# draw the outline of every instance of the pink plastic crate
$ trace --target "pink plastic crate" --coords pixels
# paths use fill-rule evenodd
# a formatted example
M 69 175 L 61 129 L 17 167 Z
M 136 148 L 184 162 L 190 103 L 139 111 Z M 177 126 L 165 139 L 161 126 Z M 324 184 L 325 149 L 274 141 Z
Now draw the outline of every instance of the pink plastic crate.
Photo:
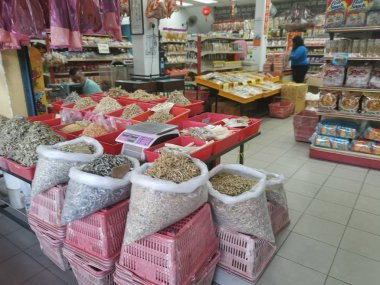
M 166 122 L 165 123 L 169 124 L 173 124 L 175 125 L 184 120 L 186 120 L 189 116 L 190 110 L 188 109 L 177 107 L 173 107 L 170 112 L 174 117 Z M 151 116 L 154 112 L 151 111 L 147 111 L 140 115 L 135 117 L 134 120 L 141 122 L 146 122 L 149 116 Z
M 191 157 L 197 158 L 201 160 L 206 160 L 211 157 L 211 156 L 213 152 L 213 143 L 208 143 L 208 144 L 204 141 L 199 139 L 188 137 L 178 137 L 164 143 L 154 146 L 145 150 L 144 151 L 145 155 L 148 162 L 153 162 L 159 157 L 159 153 L 156 153 L 155 150 L 159 149 L 165 145 L 165 143 L 169 143 L 181 146 L 185 146 L 191 143 L 193 143 L 197 146 L 199 146 L 203 148 L 191 153 L 190 154 Z
M 37 239 L 39 240 L 40 246 L 43 253 L 55 264 L 62 270 L 65 271 L 69 269 L 70 268 L 69 264 L 67 260 L 63 255 L 62 250 L 62 242 L 60 245 L 56 245 L 56 240 L 44 234 L 38 233 L 40 232 L 36 232 Z
M 67 225 L 67 230 L 65 243 L 92 255 L 98 258 L 114 258 L 119 255 L 124 233 L 129 204 L 129 200 L 125 200 L 107 209 L 101 210 L 82 219 L 72 222 Z
M 274 255 L 275 254 L 276 246 L 264 240 L 251 236 L 228 230 L 221 227 L 217 227 L 217 235 L 220 240 L 219 245 L 219 249 L 221 252 L 221 259 L 217 265 L 237 275 L 252 281 L 256 281 L 261 275 L 269 262 Z
M 294 103 L 293 103 L 288 100 L 279 100 L 281 101 L 276 101 L 272 103 L 269 104 L 269 113 L 270 117 L 278 118 L 283 119 L 289 117 L 294 111 Z
M 244 128 L 237 128 L 235 129 L 240 130 L 240 140 L 244 140 L 249 137 L 250 137 L 259 132 L 261 124 L 261 120 L 260 119 L 250 118 L 250 122 L 248 126 Z M 225 124 L 221 121 L 213 123 L 215 125 L 223 125 Z M 235 116 L 231 116 L 231 118 L 236 118 Z
M 315 128 L 317 125 L 319 121 L 319 117 L 315 111 L 305 110 L 304 110 L 294 115 L 293 120 L 293 125 L 296 127 L 310 127 Z
M 37 195 L 31 196 L 29 215 L 41 220 L 53 226 L 61 226 L 61 215 L 63 207 L 67 186 L 58 185 Z
M 273 233 L 276 235 L 288 225 L 290 224 L 289 214 L 287 209 L 280 205 L 271 203 L 272 202 L 268 202 L 268 206 L 269 214 L 271 218 Z
M 1 156 L 0 157 L 0 169 L 7 171 L 9 170 L 8 164 L 8 160 L 5 157 Z
M 193 127 L 198 127 L 202 128 L 206 126 L 207 126 L 207 124 L 194 121 L 186 120 L 179 123 L 178 124 L 178 128 L 180 131 L 186 129 Z
M 197 91 L 198 93 L 198 99 L 205 101 L 207 100 L 210 94 L 208 91 L 200 90 L 185 90 L 184 93 L 185 97 L 189 99 L 190 100 L 197 100 Z
M 162 103 L 168 100 L 167 99 L 167 98 L 162 96 L 158 99 L 149 101 L 144 101 L 130 98 L 126 97 L 119 98 L 118 100 L 120 104 L 124 104 L 137 103 L 151 103 L 155 104 Z
M 40 233 L 48 236 L 59 241 L 60 241 L 61 244 L 65 238 L 66 234 L 66 226 L 53 226 L 40 219 L 37 218 L 31 215 L 28 215 L 28 222 L 30 226 L 34 232 L 38 232 Z
M 78 133 L 82 131 L 79 131 L 74 132 L 66 133 L 60 130 L 63 128 L 65 128 L 64 127 L 74 123 L 73 121 L 73 123 L 69 123 L 57 125 L 52 127 L 52 130 L 57 134 L 61 136 L 66 140 L 72 139 L 71 135 L 75 133 Z
M 298 127 L 294 126 L 294 132 L 295 140 L 298 141 L 302 142 L 306 142 L 310 143 L 310 139 L 313 134 L 315 131 L 315 127 Z
M 214 143 L 214 151 L 213 153 L 214 155 L 219 154 L 229 148 L 235 145 L 239 142 L 240 136 L 240 132 L 238 131 L 236 131 L 222 140 L 216 141 Z
M 174 106 L 185 108 L 190 110 L 190 112 L 189 116 L 191 117 L 196 115 L 202 113 L 203 109 L 204 101 L 200 100 L 194 100 L 190 99 L 191 104 L 183 106 L 176 105 Z
M 27 117 L 27 121 L 28 120 L 32 122 L 41 122 L 49 120 L 55 119 L 56 114 L 53 114 L 49 113 L 51 114 L 46 114 L 34 116 L 31 116 Z
M 187 284 L 212 254 L 217 251 L 218 241 L 212 219 L 210 206 L 206 204 L 191 215 L 164 230 L 136 242 L 131 245 L 122 247 L 119 263 L 121 268 L 131 272 L 141 278 L 157 285 L 178 285 Z
M 98 137 L 96 138 L 103 147 L 105 153 L 109 154 L 116 155 L 120 154 L 122 149 L 123 144 L 115 141 L 115 140 L 119 135 L 122 131 L 118 132 L 115 132 Z
M 234 116 L 224 114 L 214 113 L 203 113 L 203 114 L 189 118 L 190 121 L 194 121 L 203 123 L 208 124 L 212 124 L 216 122 L 218 122 L 226 118 L 230 118 Z
M 29 181 L 31 181 L 33 180 L 36 168 L 36 166 L 27 167 L 20 164 L 12 160 L 8 159 L 7 160 L 8 168 L 10 172 L 19 176 Z

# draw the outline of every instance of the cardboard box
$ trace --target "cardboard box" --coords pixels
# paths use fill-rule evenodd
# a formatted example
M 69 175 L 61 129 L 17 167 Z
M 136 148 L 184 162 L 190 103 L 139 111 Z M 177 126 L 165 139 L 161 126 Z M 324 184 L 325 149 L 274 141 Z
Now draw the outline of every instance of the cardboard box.
M 231 115 L 238 116 L 240 116 L 240 105 L 236 103 L 232 102 L 218 102 L 218 108 L 217 112 L 216 112 L 215 107 L 215 103 L 212 104 L 212 112 L 216 113 Z
M 297 113 L 305 109 L 305 100 L 306 94 L 308 90 L 308 86 L 307 84 L 287 83 L 288 84 L 283 84 L 281 90 L 281 97 L 285 99 L 287 99 L 294 103 L 295 107 L 295 113 Z

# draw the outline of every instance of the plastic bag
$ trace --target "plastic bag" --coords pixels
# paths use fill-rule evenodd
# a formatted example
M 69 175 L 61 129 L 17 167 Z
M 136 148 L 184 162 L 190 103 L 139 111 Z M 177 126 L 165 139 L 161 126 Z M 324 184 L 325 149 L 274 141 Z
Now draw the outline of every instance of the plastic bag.
M 380 115 L 380 95 L 378 94 L 370 94 L 364 93 L 364 96 L 362 104 L 362 113 L 366 114 L 375 115 Z
M 112 205 L 129 197 L 131 187 L 130 180 L 132 174 L 139 165 L 139 163 L 135 158 L 127 157 L 133 163 L 133 170 L 125 174 L 125 176 L 121 179 L 109 177 L 105 177 L 81 171 L 84 166 L 71 168 L 69 174 L 70 179 L 68 185 L 64 206 L 62 213 L 62 225 L 82 218 L 104 208 Z
M 207 182 L 209 194 L 209 201 L 212 206 L 213 212 L 215 217 L 216 223 L 225 228 L 231 230 L 246 234 L 252 235 L 270 242 L 275 242 L 267 205 L 267 200 L 265 192 L 266 176 L 262 173 L 246 166 L 230 164 L 231 165 L 219 165 L 211 170 L 209 176 L 210 178 L 221 172 L 226 172 L 260 180 L 252 189 L 237 196 L 232 196 L 224 195 L 213 188 L 211 182 Z
M 313 145 L 321 147 L 331 148 L 330 138 L 329 136 L 319 135 L 317 134 L 319 133 L 314 133 L 311 139 L 311 141 L 313 144 Z
M 267 200 L 273 203 L 278 204 L 285 208 L 286 209 L 288 208 L 287 201 L 286 193 L 284 188 L 284 184 L 285 178 L 283 175 L 272 173 L 267 172 L 264 170 L 258 170 L 262 173 L 267 176 L 266 177 L 265 189 Z
M 365 153 L 369 153 L 368 154 L 372 153 L 373 144 L 375 144 L 371 141 L 363 140 L 354 140 L 352 141 L 351 150 L 353 151 Z
M 369 4 L 369 0 L 357 0 L 352 2 L 350 6 L 348 8 L 346 16 L 346 26 L 362 26 L 366 24 L 366 15 Z
M 336 66 L 329 64 L 324 67 L 323 73 L 324 72 L 323 82 L 324 86 L 330 86 L 328 87 L 339 86 L 343 86 L 345 74 L 345 67 L 341 66 Z
M 365 138 L 371 140 L 380 141 L 380 128 L 377 128 L 369 127 L 365 130 L 364 137 Z
M 10 16 L 12 13 L 12 6 L 10 1 L 1 1 L 0 4 L 0 48 L 3 49 L 11 49 L 20 48 L 20 46 L 18 41 L 15 36 L 12 32 L 12 20 Z
M 346 86 L 358 88 L 366 88 L 368 85 L 371 75 L 372 70 L 372 66 L 364 65 L 362 66 L 349 66 L 347 71 Z
M 145 14 L 147 18 L 163 19 L 166 18 L 166 10 L 164 2 L 159 0 L 148 0 L 146 9 Z
M 120 17 L 120 1 L 118 0 L 102 0 L 101 5 L 103 13 L 103 28 L 107 33 L 108 34 L 113 35 L 115 40 L 120 41 L 122 40 L 120 22 L 121 24 Z
M 370 81 L 369 82 L 369 87 L 371 88 L 375 88 L 380 89 L 380 68 L 376 67 L 378 68 L 374 68 L 372 72 Z
M 102 19 L 100 11 L 100 5 L 99 0 L 77 0 L 77 6 L 78 18 L 80 26 L 80 32 L 83 34 L 92 34 L 100 32 L 102 28 Z
M 346 0 L 328 0 L 327 4 L 326 13 L 326 21 L 325 25 L 327 28 L 344 26 L 345 22 L 345 18 L 349 2 Z
M 80 166 L 93 160 L 103 154 L 103 148 L 97 140 L 86 137 L 82 137 L 69 141 L 60 143 L 50 146 L 40 146 L 36 149 L 39 156 L 37 164 L 36 170 L 32 184 L 32 195 L 36 195 L 54 186 L 69 182 L 69 174 L 70 168 Z M 72 153 L 65 152 L 58 150 L 59 147 L 67 145 L 77 144 L 80 143 L 86 143 L 94 146 L 95 150 L 94 154 Z
M 340 150 L 348 151 L 350 148 L 350 141 L 349 139 L 341 138 L 331 137 L 330 140 L 331 148 L 335 149 Z
M 198 166 L 201 172 L 200 176 L 195 177 L 185 182 L 179 184 L 169 181 L 153 178 L 143 174 L 146 169 L 150 168 L 151 163 L 146 163 L 134 172 L 131 179 L 132 183 L 132 189 L 126 228 L 124 239 L 124 244 L 128 245 L 147 236 L 157 232 L 177 222 L 192 213 L 202 205 L 207 202 L 207 196 L 208 196 L 206 184 L 208 177 L 208 170 L 206 165 L 198 159 L 192 159 L 194 163 Z
M 329 92 L 322 91 L 320 94 L 319 107 L 321 109 L 331 110 L 335 110 L 337 106 L 338 100 L 340 94 L 339 93 Z
M 339 110 L 343 112 L 353 113 L 357 113 L 359 109 L 359 104 L 361 96 L 362 95 L 348 94 L 342 94 L 344 95 L 340 96 L 339 103 Z

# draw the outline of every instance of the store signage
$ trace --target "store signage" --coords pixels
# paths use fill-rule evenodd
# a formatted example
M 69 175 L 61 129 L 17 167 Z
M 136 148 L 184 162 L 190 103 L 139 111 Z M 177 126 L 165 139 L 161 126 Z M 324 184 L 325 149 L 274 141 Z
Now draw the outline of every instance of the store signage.
M 109 45 L 106 43 L 98 43 L 98 50 L 99 54 L 110 54 L 110 52 Z

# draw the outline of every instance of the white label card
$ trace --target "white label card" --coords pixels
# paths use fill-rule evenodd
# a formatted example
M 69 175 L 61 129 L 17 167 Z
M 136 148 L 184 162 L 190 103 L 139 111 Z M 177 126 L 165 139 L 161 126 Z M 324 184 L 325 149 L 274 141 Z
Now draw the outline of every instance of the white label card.
M 109 45 L 106 43 L 98 43 L 98 48 L 99 54 L 110 54 L 110 52 Z

